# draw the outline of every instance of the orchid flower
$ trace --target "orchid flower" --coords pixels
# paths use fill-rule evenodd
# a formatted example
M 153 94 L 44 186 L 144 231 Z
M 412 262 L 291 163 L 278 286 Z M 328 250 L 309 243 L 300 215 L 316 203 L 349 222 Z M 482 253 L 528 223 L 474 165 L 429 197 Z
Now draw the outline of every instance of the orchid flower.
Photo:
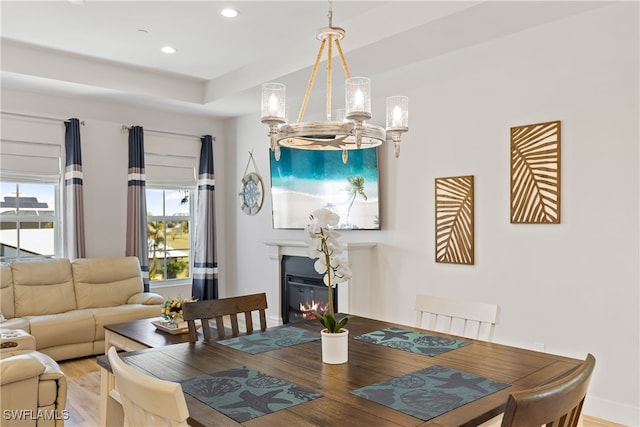
M 343 317 L 338 323 L 335 319 L 335 311 L 333 299 L 333 289 L 339 283 L 351 279 L 351 271 L 342 258 L 344 247 L 338 239 L 341 235 L 328 227 L 334 227 L 339 223 L 340 217 L 334 212 L 323 207 L 312 212 L 310 216 L 310 221 L 305 230 L 304 240 L 308 245 L 308 257 L 315 260 L 314 265 L 315 271 L 323 275 L 323 282 L 328 288 L 328 313 L 315 313 L 318 319 L 330 333 L 338 333 L 348 321 L 348 316 Z

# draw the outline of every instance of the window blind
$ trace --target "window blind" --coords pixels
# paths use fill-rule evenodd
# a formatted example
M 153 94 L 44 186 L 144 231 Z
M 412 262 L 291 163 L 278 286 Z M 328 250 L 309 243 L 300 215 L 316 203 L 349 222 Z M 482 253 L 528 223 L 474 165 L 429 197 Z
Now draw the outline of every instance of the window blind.
M 145 172 L 147 185 L 151 188 L 155 187 L 166 188 L 190 188 L 196 186 L 196 172 L 195 167 L 196 159 L 193 157 L 151 153 L 145 152 Z
M 64 126 L 63 122 L 40 121 L 36 119 L 14 118 L 2 115 L 2 137 L 0 141 L 0 166 L 1 174 L 0 178 L 4 181 L 27 182 L 38 182 L 57 183 L 61 180 L 62 166 L 62 158 L 64 139 Z
M 199 140 L 187 141 L 183 138 L 170 135 L 160 135 L 145 131 L 145 165 L 146 185 L 150 188 L 177 189 L 194 188 L 197 183 L 197 165 Z

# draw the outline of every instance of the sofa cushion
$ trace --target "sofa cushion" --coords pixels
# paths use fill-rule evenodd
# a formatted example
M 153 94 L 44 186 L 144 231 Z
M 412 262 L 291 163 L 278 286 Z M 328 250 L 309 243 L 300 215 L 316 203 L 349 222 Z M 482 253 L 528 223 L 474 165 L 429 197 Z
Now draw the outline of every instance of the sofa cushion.
M 75 310 L 69 312 L 51 315 L 29 316 L 30 326 L 30 333 L 34 336 L 38 350 L 69 344 L 83 343 L 92 342 L 95 337 L 95 323 L 94 318 L 91 312 L 87 310 Z
M 16 317 L 62 313 L 76 309 L 76 302 L 70 261 L 66 259 L 56 259 L 54 260 L 24 261 L 14 261 L 11 265 L 12 276 L 14 285 L 15 311 Z
M 13 318 L 15 316 L 14 311 L 14 292 L 12 284 L 12 279 L 11 268 L 9 264 L 2 264 L 0 267 L 0 313 L 7 319 Z
M 78 259 L 73 261 L 72 266 L 78 309 L 110 307 L 126 304 L 131 296 L 144 291 L 139 262 L 136 257 L 103 257 L 97 258 Z

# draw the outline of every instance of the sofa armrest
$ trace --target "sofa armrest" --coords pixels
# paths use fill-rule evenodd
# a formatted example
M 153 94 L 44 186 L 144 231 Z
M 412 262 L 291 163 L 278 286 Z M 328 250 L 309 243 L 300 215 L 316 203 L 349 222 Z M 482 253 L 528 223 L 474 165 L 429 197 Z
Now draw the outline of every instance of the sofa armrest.
M 36 345 L 35 338 L 31 335 L 22 330 L 18 329 L 13 330 L 9 329 L 2 329 L 0 332 L 0 352 L 9 351 L 36 350 Z
M 47 380 L 59 380 L 60 378 L 64 378 L 64 374 L 57 362 L 49 356 L 43 353 L 37 352 L 32 352 L 31 357 L 38 361 L 44 368 L 44 371 L 40 375 L 40 380 L 46 381 Z
M 67 397 L 67 383 L 65 375 L 56 361 L 46 354 L 38 352 L 33 352 L 32 357 L 38 360 L 40 364 L 44 367 L 44 371 L 39 375 L 39 381 L 55 381 L 56 385 L 55 406 L 57 410 L 61 410 L 66 407 Z
M 22 354 L 14 355 L 0 360 L 0 384 L 5 385 L 25 380 L 30 378 L 37 377 L 44 372 L 46 367 L 36 358 L 32 357 L 32 352 Z
M 152 305 L 163 304 L 164 300 L 164 297 L 156 293 L 146 292 L 138 293 L 133 295 L 128 299 L 127 304 L 137 304 Z

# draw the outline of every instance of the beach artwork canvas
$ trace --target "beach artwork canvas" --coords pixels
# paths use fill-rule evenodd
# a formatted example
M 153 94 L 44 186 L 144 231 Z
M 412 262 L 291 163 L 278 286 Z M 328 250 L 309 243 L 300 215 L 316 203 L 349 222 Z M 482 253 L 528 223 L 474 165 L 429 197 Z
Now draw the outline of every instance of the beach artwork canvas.
M 336 228 L 343 229 L 360 229 L 375 230 L 380 229 L 379 212 L 379 183 L 377 149 L 373 148 L 348 151 L 348 162 L 343 164 L 341 150 L 306 150 L 281 147 L 281 156 L 279 161 L 275 160 L 273 152 L 270 152 L 271 186 L 273 227 L 277 229 L 302 229 L 308 224 L 310 213 L 317 209 L 325 207 L 331 209 L 340 216 L 340 221 Z

